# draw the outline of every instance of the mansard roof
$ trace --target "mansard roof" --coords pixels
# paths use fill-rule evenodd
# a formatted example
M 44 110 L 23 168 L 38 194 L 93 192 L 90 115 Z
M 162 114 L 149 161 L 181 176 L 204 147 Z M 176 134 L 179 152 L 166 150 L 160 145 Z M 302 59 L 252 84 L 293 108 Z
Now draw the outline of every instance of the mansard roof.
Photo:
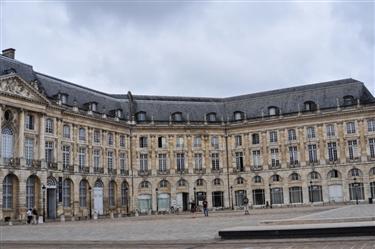
M 363 104 L 375 101 L 375 99 L 362 82 L 352 79 L 343 79 L 333 81 L 280 89 L 224 98 L 193 97 L 159 96 L 133 95 L 129 92 L 126 94 L 109 94 L 91 89 L 34 71 L 32 66 L 23 63 L 0 55 L 0 75 L 7 74 L 13 72 L 17 74 L 28 82 L 37 81 L 41 90 L 49 99 L 54 100 L 58 94 L 68 94 L 68 99 L 66 105 L 71 106 L 75 105 L 80 108 L 85 109 L 87 103 L 92 102 L 98 103 L 97 112 L 109 114 L 110 110 L 122 109 L 124 114 L 123 118 L 129 120 L 138 112 L 145 112 L 147 120 L 162 121 L 170 121 L 170 116 L 172 113 L 181 112 L 184 120 L 195 121 L 205 121 L 207 113 L 216 113 L 218 121 L 225 120 L 233 120 L 233 114 L 237 111 L 243 112 L 246 118 L 254 118 L 268 115 L 268 107 L 273 106 L 277 107 L 282 114 L 293 113 L 303 110 L 303 104 L 307 101 L 313 101 L 321 109 L 337 107 L 337 101 L 340 105 L 344 104 L 343 96 L 350 95 L 359 100 Z

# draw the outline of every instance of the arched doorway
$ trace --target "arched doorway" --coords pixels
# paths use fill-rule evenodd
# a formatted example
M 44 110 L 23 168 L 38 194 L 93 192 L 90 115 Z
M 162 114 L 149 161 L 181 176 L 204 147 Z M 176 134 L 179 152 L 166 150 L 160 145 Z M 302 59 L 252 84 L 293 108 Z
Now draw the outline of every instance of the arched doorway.
M 47 191 L 47 218 L 52 219 L 56 219 L 56 215 L 57 199 L 57 180 L 53 177 L 48 177 L 47 180 L 47 187 L 46 185 Z
M 94 210 L 97 214 L 102 215 L 103 213 L 103 189 L 104 185 L 102 181 L 99 179 L 95 182 L 93 190 L 94 200 Z
M 39 192 L 40 188 L 41 190 L 39 178 L 35 175 L 30 175 L 32 176 L 29 176 L 26 182 L 26 207 L 27 209 L 31 209 L 35 208 L 39 209 L 39 205 L 38 201 L 40 198 L 40 190 Z

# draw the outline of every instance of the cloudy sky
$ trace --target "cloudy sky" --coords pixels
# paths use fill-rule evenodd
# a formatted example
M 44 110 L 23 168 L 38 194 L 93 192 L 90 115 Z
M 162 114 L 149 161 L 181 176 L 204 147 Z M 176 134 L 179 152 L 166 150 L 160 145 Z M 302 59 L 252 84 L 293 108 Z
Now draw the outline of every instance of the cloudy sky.
M 14 1 L 1 0 L 1 49 L 11 47 L 16 48 L 16 58 L 34 66 L 35 70 L 105 92 L 116 93 L 125 93 L 130 89 L 134 94 L 194 96 L 230 96 L 291 86 L 351 77 L 365 82 L 370 91 L 374 94 L 375 82 L 374 70 L 375 46 L 374 18 L 375 6 L 374 1 L 313 1 L 295 2 L 287 1 L 151 1 Z

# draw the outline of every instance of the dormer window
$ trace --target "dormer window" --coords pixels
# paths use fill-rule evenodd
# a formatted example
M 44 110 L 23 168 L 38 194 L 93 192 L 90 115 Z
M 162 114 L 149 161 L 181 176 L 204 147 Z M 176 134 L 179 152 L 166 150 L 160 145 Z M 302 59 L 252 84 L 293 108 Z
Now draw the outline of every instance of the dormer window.
M 216 122 L 216 113 L 212 112 L 213 113 L 208 113 L 207 116 L 207 121 L 210 122 Z
M 117 109 L 116 112 L 116 116 L 117 118 L 121 118 L 122 116 L 122 109 Z
M 90 105 L 90 110 L 96 112 L 97 110 L 97 103 L 95 102 L 91 102 Z
M 273 106 L 269 107 L 268 108 L 268 112 L 269 116 L 274 116 L 278 114 L 279 113 L 279 109 L 277 107 Z
M 182 113 L 180 112 L 176 112 L 172 114 L 172 120 L 176 122 L 181 122 L 182 120 Z
M 345 96 L 343 98 L 345 107 L 346 106 L 355 104 L 354 103 L 354 97 L 350 95 Z
M 67 104 L 68 96 L 67 94 L 60 94 L 60 99 L 62 104 Z
M 244 113 L 240 111 L 236 111 L 235 113 L 234 111 L 234 120 L 237 121 L 243 120 L 244 116 Z
M 142 122 L 146 121 L 146 112 L 140 111 L 142 112 L 138 112 L 136 115 L 136 118 L 138 122 Z
M 304 104 L 304 111 L 312 111 L 316 110 L 316 106 L 315 102 L 311 101 L 306 101 Z

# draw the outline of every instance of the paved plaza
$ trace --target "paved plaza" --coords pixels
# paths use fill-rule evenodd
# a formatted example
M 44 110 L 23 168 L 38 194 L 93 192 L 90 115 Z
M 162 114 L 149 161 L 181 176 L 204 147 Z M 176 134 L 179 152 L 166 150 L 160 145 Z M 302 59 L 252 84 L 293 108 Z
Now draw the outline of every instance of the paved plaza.
M 375 205 L 361 205 L 357 206 L 344 206 L 336 207 L 332 206 L 316 207 L 263 209 L 251 210 L 251 215 L 244 215 L 242 211 L 228 212 L 211 212 L 208 218 L 200 214 L 167 215 L 130 217 L 85 221 L 78 221 L 61 223 L 55 222 L 36 225 L 24 225 L 4 226 L 0 227 L 0 236 L 1 243 L 0 248 L 113 248 L 255 248 L 354 248 L 375 248 L 375 238 L 327 238 L 321 247 L 322 239 L 267 241 L 224 241 L 219 239 L 218 233 L 220 229 L 238 226 L 258 226 L 265 220 L 278 220 L 311 218 L 322 219 L 330 217 L 375 217 Z

